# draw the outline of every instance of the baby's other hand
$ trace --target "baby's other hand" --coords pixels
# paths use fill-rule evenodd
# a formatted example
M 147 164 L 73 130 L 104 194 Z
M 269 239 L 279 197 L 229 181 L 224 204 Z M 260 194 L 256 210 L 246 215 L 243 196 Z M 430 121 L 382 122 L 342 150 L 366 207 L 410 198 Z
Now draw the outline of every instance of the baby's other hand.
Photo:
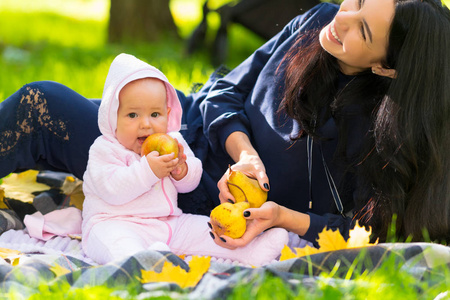
M 186 161 L 187 157 L 184 153 L 184 147 L 180 144 L 182 143 L 178 143 L 178 150 L 179 148 L 178 157 L 178 163 L 177 165 L 171 173 L 172 177 L 176 180 L 180 180 L 186 176 L 188 167 L 187 166 Z
M 161 178 L 169 176 L 174 169 L 178 166 L 179 159 L 174 157 L 174 153 L 159 156 L 161 155 L 156 151 L 151 151 L 146 157 L 148 163 L 153 172 L 157 177 L 161 179 Z

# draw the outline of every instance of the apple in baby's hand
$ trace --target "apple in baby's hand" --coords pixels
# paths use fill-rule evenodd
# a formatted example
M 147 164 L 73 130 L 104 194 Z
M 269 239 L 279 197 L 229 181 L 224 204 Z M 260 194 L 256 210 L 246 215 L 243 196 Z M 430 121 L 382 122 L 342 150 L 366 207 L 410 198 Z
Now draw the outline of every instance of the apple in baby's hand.
M 142 145 L 142 151 L 143 155 L 147 155 L 149 153 L 153 151 L 158 151 L 159 155 L 163 155 L 167 154 L 174 153 L 174 158 L 178 158 L 178 144 L 176 140 L 167 134 L 163 133 L 154 133 L 146 138 Z

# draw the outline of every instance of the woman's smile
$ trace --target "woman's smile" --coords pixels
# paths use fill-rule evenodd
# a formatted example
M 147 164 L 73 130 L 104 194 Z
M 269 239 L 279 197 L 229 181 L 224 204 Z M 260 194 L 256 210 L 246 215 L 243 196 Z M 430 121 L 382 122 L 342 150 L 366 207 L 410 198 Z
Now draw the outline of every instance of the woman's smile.
M 331 34 L 331 36 L 329 38 L 333 41 L 334 41 L 339 44 L 342 45 L 342 42 L 339 37 L 336 31 L 335 27 L 335 23 L 333 22 L 329 27 L 329 34 Z

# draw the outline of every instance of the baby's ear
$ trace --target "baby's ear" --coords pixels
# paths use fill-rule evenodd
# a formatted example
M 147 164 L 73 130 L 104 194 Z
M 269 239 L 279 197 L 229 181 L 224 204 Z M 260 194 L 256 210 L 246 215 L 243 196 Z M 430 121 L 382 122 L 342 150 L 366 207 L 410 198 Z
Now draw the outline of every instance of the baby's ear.
M 372 68 L 372 72 L 377 75 L 382 76 L 388 77 L 394 79 L 397 77 L 397 73 L 395 69 L 392 69 L 384 68 L 380 66 L 375 66 L 373 67 Z

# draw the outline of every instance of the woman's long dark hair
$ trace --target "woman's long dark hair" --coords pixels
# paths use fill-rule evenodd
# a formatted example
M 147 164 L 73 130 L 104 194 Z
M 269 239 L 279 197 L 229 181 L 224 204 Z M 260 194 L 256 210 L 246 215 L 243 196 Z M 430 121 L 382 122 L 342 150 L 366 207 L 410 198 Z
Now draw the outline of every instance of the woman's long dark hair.
M 377 236 L 385 240 L 393 215 L 397 215 L 396 234 L 402 237 L 412 236 L 412 240 L 424 240 L 424 228 L 431 240 L 450 241 L 450 49 L 450 11 L 434 0 L 395 0 L 395 14 L 390 33 L 386 59 L 383 63 L 386 68 L 394 68 L 397 72 L 396 78 L 392 79 L 375 75 L 368 70 L 359 74 L 341 91 L 336 90 L 339 70 L 337 60 L 322 49 L 318 40 L 318 32 L 301 37 L 285 56 L 285 94 L 280 108 L 299 122 L 303 131 L 295 138 L 299 138 L 305 133 L 315 135 L 322 122 L 333 115 L 339 130 L 339 142 L 336 156 L 348 166 L 348 170 L 357 173 L 358 191 L 355 201 L 356 218 L 363 224 L 372 226 Z M 358 114 L 363 114 L 370 122 L 366 140 L 361 153 L 356 157 L 350 157 L 345 153 L 350 120 L 355 116 L 351 108 L 354 104 L 359 106 Z

